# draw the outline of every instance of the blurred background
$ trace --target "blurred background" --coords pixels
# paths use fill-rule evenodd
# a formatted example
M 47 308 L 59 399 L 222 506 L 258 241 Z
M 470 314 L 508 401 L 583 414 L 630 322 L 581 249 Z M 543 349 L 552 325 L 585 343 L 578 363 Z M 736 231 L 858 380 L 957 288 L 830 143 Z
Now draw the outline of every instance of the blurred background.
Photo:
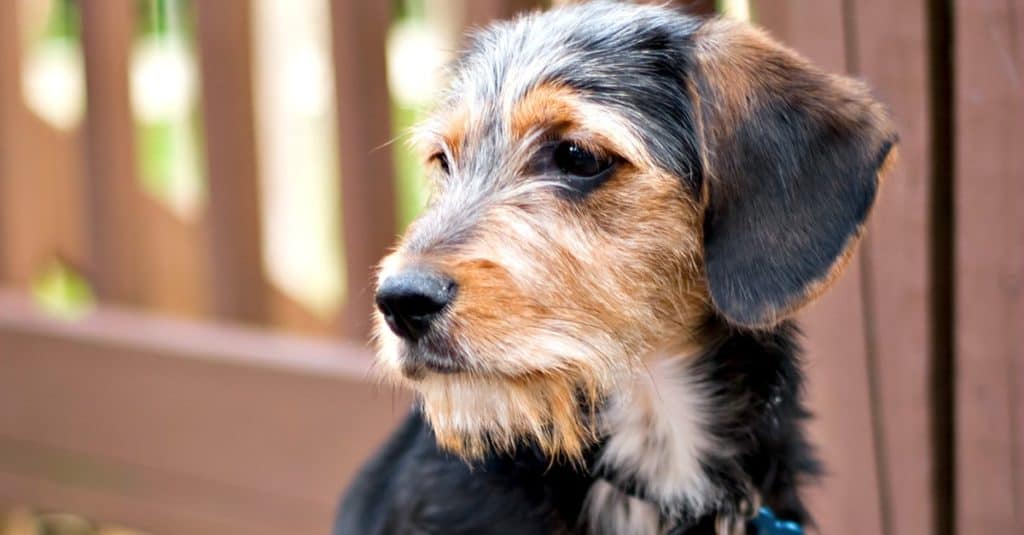
M 425 202 L 418 160 L 405 147 L 403 131 L 426 113 L 443 80 L 441 70 L 469 28 L 552 2 L 516 0 L 0 0 L 0 519 L 0 535 L 72 534 L 327 534 L 336 498 L 359 465 L 405 413 L 409 395 L 375 385 L 369 375 L 368 324 L 372 267 Z M 808 495 L 824 534 L 956 534 L 1024 532 L 1024 348 L 1024 135 L 1024 0 L 750 0 L 679 2 L 695 13 L 752 19 L 826 69 L 862 77 L 891 109 L 902 135 L 901 160 L 888 179 L 861 250 L 836 288 L 804 314 L 813 436 L 827 464 L 827 476 Z

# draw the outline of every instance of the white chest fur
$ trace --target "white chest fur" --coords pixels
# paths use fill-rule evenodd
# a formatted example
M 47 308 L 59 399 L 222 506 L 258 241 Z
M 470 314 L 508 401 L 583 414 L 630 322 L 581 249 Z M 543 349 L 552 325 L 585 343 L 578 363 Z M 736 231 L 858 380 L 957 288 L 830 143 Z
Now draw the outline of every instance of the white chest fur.
M 711 482 L 702 465 L 702 460 L 724 453 L 708 429 L 714 411 L 711 397 L 687 358 L 674 357 L 649 360 L 649 374 L 639 376 L 629 390 L 611 399 L 602 416 L 602 424 L 608 438 L 597 462 L 598 468 L 607 467 L 615 474 L 631 478 L 645 494 L 663 503 L 678 504 L 695 513 L 707 512 L 719 498 L 718 491 Z M 653 504 L 630 497 L 610 484 L 602 481 L 594 485 L 586 501 L 589 523 L 597 533 L 660 533 L 665 529 L 657 509 Z

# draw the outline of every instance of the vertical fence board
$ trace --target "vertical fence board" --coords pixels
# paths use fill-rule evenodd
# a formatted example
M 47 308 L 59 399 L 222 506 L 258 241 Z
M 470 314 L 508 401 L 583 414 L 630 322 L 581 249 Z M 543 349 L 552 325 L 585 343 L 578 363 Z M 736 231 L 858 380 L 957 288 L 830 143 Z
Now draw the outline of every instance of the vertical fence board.
M 203 317 L 208 310 L 209 287 L 206 283 L 206 266 L 203 261 L 202 247 L 206 230 L 198 217 L 177 213 L 159 199 L 145 195 L 138 198 L 138 203 L 134 208 L 143 238 L 136 254 L 142 257 L 139 261 L 141 303 L 149 309 L 162 313 L 185 317 Z
M 812 511 L 820 525 L 822 533 L 841 534 L 882 533 L 882 506 L 878 496 L 879 482 L 872 415 L 869 358 L 865 334 L 862 270 L 857 256 L 835 286 L 819 301 L 800 316 L 807 335 L 806 343 L 809 404 L 816 413 L 810 428 L 812 437 L 820 448 L 826 473 L 820 485 L 810 489 L 808 497 Z M 844 72 L 847 67 L 847 52 L 843 38 L 842 4 L 839 0 L 809 3 L 765 1 L 753 1 L 753 13 L 757 22 L 768 28 L 778 39 L 801 52 L 823 69 L 833 72 Z
M 270 287 L 268 298 L 268 313 L 269 321 L 274 328 L 299 335 L 337 338 L 338 332 L 336 315 L 328 315 L 318 314 L 310 308 L 278 288 Z
M 858 535 L 864 533 L 883 533 L 882 505 L 878 493 L 879 486 L 877 460 L 875 453 L 866 347 L 864 333 L 864 304 L 861 298 L 861 266 L 854 259 L 839 283 L 801 315 L 800 320 L 806 334 L 806 371 L 808 378 L 808 403 L 815 416 L 808 429 L 826 467 L 820 484 L 810 488 L 807 494 L 811 511 L 821 528 L 821 533 Z
M 347 298 L 342 316 L 344 332 L 356 339 L 368 334 L 373 300 L 373 269 L 395 238 L 395 203 L 394 174 L 389 143 L 391 139 L 390 102 L 386 73 L 385 40 L 390 21 L 390 2 L 365 2 L 353 0 L 331 0 L 332 33 L 342 185 L 343 230 L 347 269 Z
M 136 129 L 131 102 L 130 69 L 136 34 L 137 2 L 126 0 L 81 3 L 88 103 L 85 136 L 87 172 L 87 228 L 89 235 L 89 274 L 101 299 L 147 306 L 152 309 L 177 315 L 198 316 L 206 310 L 207 291 L 200 251 L 203 231 L 199 223 L 175 212 L 159 199 L 143 194 L 138 178 L 137 155 L 135 148 Z
M 81 2 L 83 47 L 86 73 L 87 108 L 84 137 L 86 150 L 89 246 L 89 271 L 98 295 L 103 299 L 128 303 L 139 302 L 143 291 L 140 266 L 141 224 L 139 215 L 140 197 L 137 185 L 132 114 L 130 104 L 129 69 L 130 52 L 134 34 L 136 1 L 131 0 Z
M 259 207 L 259 186 L 255 143 L 251 51 L 251 0 L 225 0 L 196 3 L 205 132 L 209 195 L 205 218 L 209 228 L 209 261 L 212 297 L 217 316 L 260 323 L 267 319 L 267 283 L 263 270 Z
M 80 195 L 80 159 L 77 133 L 61 131 L 43 121 L 29 110 L 23 97 L 21 86 L 24 50 L 19 25 L 19 3 L 6 1 L 0 8 L 0 128 L 0 279 L 24 287 L 50 262 L 58 258 L 75 265 L 80 264 L 83 256 L 83 231 L 80 219 L 82 214 L 78 199 Z
M 929 57 L 925 1 L 890 2 L 885 0 L 861 0 L 847 3 L 846 24 L 852 34 L 847 41 L 853 45 L 851 72 L 866 81 L 878 98 L 890 108 L 900 139 L 900 160 L 887 177 L 872 214 L 862 249 L 861 261 L 868 307 L 868 350 L 872 358 L 877 389 L 875 424 L 880 446 L 879 456 L 886 534 L 930 534 L 935 532 L 934 465 L 931 386 L 932 362 L 931 334 L 929 329 L 932 283 L 930 269 L 929 210 L 931 170 L 928 62 Z
M 52 241 L 46 253 L 47 261 L 60 260 L 76 270 L 85 265 L 87 249 L 85 222 L 85 208 L 81 201 L 85 194 L 84 169 L 82 154 L 82 132 L 78 126 L 69 131 L 59 130 L 33 116 L 40 136 L 37 150 L 47 154 L 38 163 L 41 168 L 37 178 L 44 188 L 42 211 L 37 213 L 36 224 L 41 213 L 53 218 Z M 25 183 L 24 179 L 19 182 L 19 188 Z M 20 156 L 25 159 L 29 153 Z
M 408 409 L 408 397 L 368 383 L 369 355 L 358 346 L 305 340 L 207 322 L 197 323 L 168 320 L 102 305 L 80 322 L 67 322 L 41 314 L 19 293 L 0 293 L 0 401 L 0 512 L 12 502 L 77 513 L 162 534 L 327 534 L 338 495 L 362 463 Z
M 955 194 L 955 383 L 956 525 L 959 533 L 1020 533 L 1024 528 L 1024 506 L 1021 502 L 1024 459 L 1020 459 L 1024 408 L 1022 404 L 1024 347 L 1020 340 L 1024 318 L 1024 162 L 1021 151 L 1024 134 L 1024 71 L 1021 67 L 1022 41 L 1015 19 L 1024 9 L 1023 2 L 981 2 L 960 0 L 954 4 Z
M 1013 420 L 1016 432 L 1016 453 L 1014 470 L 1016 474 L 1014 491 L 1016 498 L 1016 528 L 1018 532 L 1024 531 L 1024 423 L 1024 354 L 1019 345 L 1011 345 L 1015 350 L 1015 359 L 1013 363 L 1015 370 L 1014 386 L 1015 392 Z M 1024 231 L 1024 222 L 1021 215 L 1024 209 L 1020 204 L 1024 198 L 1024 163 L 1019 152 L 1007 153 L 1011 159 L 1015 153 L 1015 169 L 1009 175 L 1016 188 L 1015 193 L 1011 193 L 1011 198 L 1017 199 L 1016 220 L 1016 235 L 1011 237 L 1009 244 L 1010 249 L 1016 251 L 1016 267 L 1010 266 L 1009 273 L 1016 273 L 1016 296 L 1011 314 L 1017 325 L 1024 324 L 1024 292 L 1021 288 L 1024 275 Z M 1017 134 L 1009 139 L 1024 139 L 1021 125 L 1024 124 L 1024 106 L 1021 87 L 1021 80 L 1024 73 L 1024 0 L 1013 0 L 1012 7 L 1016 18 L 1011 36 L 1015 42 L 1016 52 L 1013 56 L 1016 60 L 1013 68 L 1016 75 L 1017 115 L 1014 123 Z
M 207 230 L 203 220 L 194 210 L 178 210 L 164 198 L 158 195 L 139 195 L 133 212 L 139 222 L 141 239 L 138 245 L 140 286 L 141 302 L 149 309 L 178 316 L 193 317 L 204 317 L 209 309 L 211 285 L 207 283 L 207 272 L 210 267 L 205 263 L 204 246 Z M 177 9 L 173 4 L 160 6 L 153 2 L 152 8 L 169 11 Z M 150 154 L 139 152 L 137 158 L 150 158 Z M 132 123 L 133 131 L 142 125 Z M 132 37 L 137 36 L 133 26 Z M 190 120 L 186 117 L 174 120 Z M 170 31 L 181 31 L 172 27 Z
M 21 43 L 18 35 L 18 2 L 5 2 L 0 5 L 0 283 L 24 283 L 30 275 L 32 262 L 26 267 L 26 260 L 33 256 L 33 251 L 25 251 L 25 240 L 40 230 L 28 224 L 27 215 L 32 206 L 25 200 L 26 188 L 16 186 L 27 174 L 24 157 L 25 147 L 23 133 L 26 129 L 27 119 L 20 95 Z

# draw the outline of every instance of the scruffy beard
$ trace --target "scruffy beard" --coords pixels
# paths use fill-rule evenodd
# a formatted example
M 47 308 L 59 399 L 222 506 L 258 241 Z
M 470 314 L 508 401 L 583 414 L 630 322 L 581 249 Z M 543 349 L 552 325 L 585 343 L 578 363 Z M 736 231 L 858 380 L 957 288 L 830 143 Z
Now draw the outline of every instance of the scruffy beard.
M 411 378 L 393 370 L 383 370 L 385 378 L 417 391 L 423 413 L 433 429 L 439 446 L 469 461 L 477 460 L 492 452 L 509 453 L 524 445 L 536 446 L 546 457 L 581 463 L 586 448 L 598 439 L 597 410 L 628 374 L 630 366 L 626 363 L 609 366 L 620 369 L 583 369 L 567 362 L 565 367 L 532 371 L 514 376 L 467 371 L 456 373 L 430 372 Z
M 434 432 L 439 446 L 469 461 L 480 459 L 490 453 L 510 453 L 522 446 L 537 447 L 546 457 L 581 463 L 585 450 L 599 437 L 597 411 L 617 388 L 628 382 L 634 369 L 642 369 L 642 363 L 622 356 L 631 352 L 610 337 L 600 346 L 595 342 L 603 337 L 592 336 L 588 343 L 574 342 L 575 338 L 546 335 L 545 331 L 537 330 L 518 344 L 509 344 L 501 351 L 472 351 L 466 346 L 441 348 L 446 344 L 436 340 L 421 340 L 414 348 L 385 330 L 378 321 L 378 369 L 383 380 L 416 391 L 424 415 Z M 449 369 L 409 363 L 432 363 L 436 353 L 444 353 L 460 364 Z M 544 343 L 559 352 L 544 351 Z
M 524 442 L 534 444 L 549 457 L 563 457 L 571 461 L 581 461 L 584 449 L 596 439 L 594 416 L 596 408 L 605 395 L 604 388 L 595 384 L 584 384 L 577 378 L 561 373 L 539 373 L 521 378 L 431 376 L 415 385 L 422 399 L 424 413 L 433 427 L 439 446 L 468 459 L 478 459 L 490 451 L 510 452 Z

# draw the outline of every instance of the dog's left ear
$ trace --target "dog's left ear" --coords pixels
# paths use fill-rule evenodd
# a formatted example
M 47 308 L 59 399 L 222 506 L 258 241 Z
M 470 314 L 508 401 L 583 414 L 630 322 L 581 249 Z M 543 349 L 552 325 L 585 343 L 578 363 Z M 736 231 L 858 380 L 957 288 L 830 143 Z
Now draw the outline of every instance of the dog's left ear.
M 769 327 L 787 317 L 828 288 L 849 259 L 876 196 L 880 176 L 897 140 L 884 108 L 873 100 L 861 84 L 843 77 L 826 74 L 747 24 L 718 20 L 707 21 L 695 37 L 696 61 L 691 93 L 695 105 L 704 169 L 702 193 L 706 209 L 703 232 L 705 266 L 711 297 L 716 309 L 732 323 L 751 328 Z

